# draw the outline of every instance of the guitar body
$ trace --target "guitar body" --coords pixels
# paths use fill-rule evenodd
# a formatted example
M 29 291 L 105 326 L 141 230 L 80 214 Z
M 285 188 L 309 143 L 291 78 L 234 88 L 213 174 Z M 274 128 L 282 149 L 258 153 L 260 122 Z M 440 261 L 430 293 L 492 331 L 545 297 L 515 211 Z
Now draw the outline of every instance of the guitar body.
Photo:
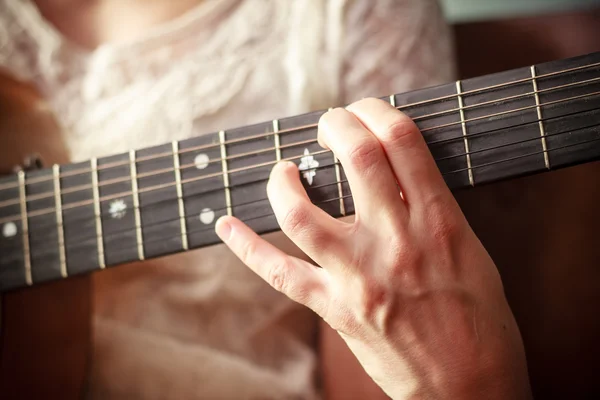
M 82 397 L 85 377 L 90 351 L 91 279 L 88 275 L 5 293 L 1 296 L 0 331 L 0 399 L 77 399 Z M 62 143 L 57 124 L 39 97 L 31 88 L 0 76 L 0 174 L 9 174 L 13 167 L 22 163 L 25 157 L 33 153 L 39 154 L 45 165 L 68 161 L 66 150 Z
M 600 398 L 600 383 L 597 364 L 600 357 L 600 322 L 598 311 L 600 307 L 600 247 L 598 243 L 598 225 L 600 221 L 600 161 L 570 168 L 456 192 L 456 196 L 470 224 L 494 260 L 502 278 L 506 295 L 523 337 L 534 398 L 545 399 L 585 399 Z

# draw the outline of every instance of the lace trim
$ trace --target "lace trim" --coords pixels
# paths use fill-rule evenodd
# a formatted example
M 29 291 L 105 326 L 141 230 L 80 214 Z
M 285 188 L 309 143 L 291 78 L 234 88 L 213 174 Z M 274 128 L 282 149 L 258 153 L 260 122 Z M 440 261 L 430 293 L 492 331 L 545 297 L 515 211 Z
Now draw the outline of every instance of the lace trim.
M 0 22 L 0 43 L 10 47 L 0 50 L 0 63 L 8 66 L 13 74 L 36 82 L 42 91 L 47 96 L 69 135 L 81 136 L 93 132 L 106 132 L 110 136 L 115 130 L 123 137 L 132 129 L 137 132 L 133 137 L 139 139 L 147 126 L 157 137 L 190 136 L 194 120 L 217 111 L 230 101 L 242 88 L 250 70 L 267 54 L 277 49 L 283 52 L 281 39 L 286 33 L 285 22 L 289 4 L 262 0 L 256 0 L 239 3 L 239 0 L 221 1 L 209 8 L 201 6 L 158 28 L 143 39 L 129 45 L 104 45 L 93 51 L 86 52 L 69 42 L 44 20 L 36 6 L 29 0 L 15 2 L 0 0 Z M 221 21 L 214 21 L 226 12 L 230 13 Z

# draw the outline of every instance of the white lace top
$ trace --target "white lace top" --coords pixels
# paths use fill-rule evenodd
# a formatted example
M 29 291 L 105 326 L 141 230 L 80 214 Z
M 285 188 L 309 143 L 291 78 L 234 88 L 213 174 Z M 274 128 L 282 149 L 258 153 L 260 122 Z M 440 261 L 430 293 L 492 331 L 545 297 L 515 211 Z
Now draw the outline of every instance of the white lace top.
M 208 0 L 180 17 L 152 29 L 142 39 L 121 44 L 105 44 L 92 51 L 76 46 L 47 22 L 30 0 L 0 0 L 0 68 L 17 78 L 33 82 L 47 98 L 62 126 L 73 162 L 174 140 L 341 104 L 370 95 L 379 96 L 452 80 L 454 73 L 449 35 L 434 0 L 293 0 Z M 89 385 L 89 398 L 134 399 L 309 399 L 318 398 L 315 380 L 316 360 L 309 340 L 317 323 L 311 315 L 269 288 L 235 259 L 223 246 L 217 246 L 140 265 L 118 268 L 95 275 L 95 345 Z M 271 240 L 298 253 L 281 235 L 270 235 Z

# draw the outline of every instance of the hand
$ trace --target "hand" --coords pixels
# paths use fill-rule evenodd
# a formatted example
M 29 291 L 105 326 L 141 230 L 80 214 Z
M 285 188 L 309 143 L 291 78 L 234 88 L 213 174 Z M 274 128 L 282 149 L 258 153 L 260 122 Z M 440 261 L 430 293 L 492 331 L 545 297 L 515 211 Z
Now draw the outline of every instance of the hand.
M 311 203 L 299 179 L 297 167 L 293 163 L 281 162 L 273 169 L 267 189 L 270 201 L 283 232 L 321 268 L 287 255 L 266 242 L 234 217 L 223 217 L 217 222 L 216 232 L 238 257 L 272 286 L 294 300 L 311 308 L 342 336 L 370 376 L 393 398 L 514 399 L 530 397 L 525 357 L 519 331 L 504 295 L 501 281 L 495 265 L 470 228 L 443 179 L 417 127 L 409 118 L 386 103 L 375 99 L 365 99 L 343 109 L 335 109 L 322 116 L 319 125 L 319 143 L 333 151 L 342 163 L 352 190 L 356 213 L 353 223 L 335 220 Z

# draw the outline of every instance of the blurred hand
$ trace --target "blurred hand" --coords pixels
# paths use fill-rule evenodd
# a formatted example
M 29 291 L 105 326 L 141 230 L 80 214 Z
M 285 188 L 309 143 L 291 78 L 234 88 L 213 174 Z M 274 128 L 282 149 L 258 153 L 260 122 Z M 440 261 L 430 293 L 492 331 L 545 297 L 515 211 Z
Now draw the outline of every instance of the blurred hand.
M 518 399 L 530 397 L 525 357 L 519 331 L 504 295 L 501 281 L 495 265 L 469 226 L 442 177 L 417 127 L 409 118 L 386 103 L 375 99 L 364 99 L 344 109 L 335 109 L 322 116 L 319 125 L 319 143 L 333 151 L 342 163 L 352 190 L 356 213 L 353 223 L 336 220 L 311 203 L 300 181 L 297 168 L 293 163 L 281 162 L 273 169 L 267 189 L 273 209 L 283 232 L 321 268 L 287 255 L 265 241 L 234 217 L 223 217 L 217 222 L 216 232 L 238 257 L 272 286 L 292 299 L 312 309 L 342 336 L 370 376 L 393 398 Z

